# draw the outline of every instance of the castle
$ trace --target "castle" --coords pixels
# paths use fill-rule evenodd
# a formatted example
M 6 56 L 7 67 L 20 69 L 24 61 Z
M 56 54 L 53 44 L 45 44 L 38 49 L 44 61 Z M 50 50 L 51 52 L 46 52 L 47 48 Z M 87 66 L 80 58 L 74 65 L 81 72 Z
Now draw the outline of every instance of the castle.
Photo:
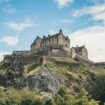
M 70 48 L 70 41 L 69 37 L 64 35 L 62 30 L 61 29 L 58 33 L 53 35 L 43 36 L 43 38 L 42 38 L 38 36 L 36 38 L 31 45 L 31 50 L 27 51 L 13 51 L 13 54 L 11 55 L 5 55 L 4 57 L 4 61 L 12 64 L 18 63 L 25 64 L 29 64 L 33 63 L 40 64 L 42 63 L 44 59 L 42 59 L 46 56 L 47 57 L 62 57 L 74 59 L 79 60 L 78 58 L 84 59 L 84 60 L 88 61 L 88 52 L 86 48 L 85 47 L 85 46 L 78 47 L 78 46 Z

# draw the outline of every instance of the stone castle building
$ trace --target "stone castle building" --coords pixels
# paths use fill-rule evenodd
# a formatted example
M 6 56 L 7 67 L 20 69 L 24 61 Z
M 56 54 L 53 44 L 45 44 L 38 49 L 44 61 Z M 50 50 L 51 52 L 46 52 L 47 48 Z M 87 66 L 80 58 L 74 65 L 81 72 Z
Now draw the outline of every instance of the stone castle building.
M 44 36 L 42 37 L 44 38 L 40 38 L 38 35 L 32 44 L 31 46 L 31 50 L 36 50 L 42 48 L 51 47 L 59 45 L 60 46 L 64 46 L 68 48 L 70 47 L 70 39 L 69 38 L 64 36 L 62 30 L 60 30 L 60 32 L 56 34 L 51 36 L 49 34 L 48 37 Z
M 85 47 L 85 46 L 78 47 L 78 46 L 70 48 L 70 40 L 67 35 L 66 37 L 63 33 L 61 29 L 57 34 L 45 36 L 42 37 L 44 38 L 42 38 L 38 36 L 36 38 L 31 45 L 31 50 L 27 51 L 13 51 L 13 54 L 11 55 L 5 55 L 4 60 L 5 62 L 16 63 L 28 64 L 32 63 L 36 63 L 38 64 L 43 62 L 43 60 L 44 56 L 49 57 L 63 57 L 75 59 L 75 58 L 80 57 L 83 59 L 88 60 L 88 52 L 86 48 Z

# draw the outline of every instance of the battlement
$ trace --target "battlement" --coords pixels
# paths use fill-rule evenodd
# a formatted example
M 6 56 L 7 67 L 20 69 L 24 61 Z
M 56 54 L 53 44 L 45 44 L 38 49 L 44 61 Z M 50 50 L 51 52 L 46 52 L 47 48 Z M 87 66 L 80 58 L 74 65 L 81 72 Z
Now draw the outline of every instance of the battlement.
M 23 55 L 30 52 L 31 51 L 13 51 L 13 54 L 19 55 Z
M 105 62 L 96 62 L 95 65 L 105 65 Z

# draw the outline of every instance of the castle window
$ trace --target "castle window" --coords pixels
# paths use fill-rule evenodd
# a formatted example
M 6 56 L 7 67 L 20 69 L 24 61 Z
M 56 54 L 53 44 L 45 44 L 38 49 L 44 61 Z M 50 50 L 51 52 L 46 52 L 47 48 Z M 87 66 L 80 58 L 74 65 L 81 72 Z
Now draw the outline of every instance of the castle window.
M 64 45 L 67 47 L 67 44 Z

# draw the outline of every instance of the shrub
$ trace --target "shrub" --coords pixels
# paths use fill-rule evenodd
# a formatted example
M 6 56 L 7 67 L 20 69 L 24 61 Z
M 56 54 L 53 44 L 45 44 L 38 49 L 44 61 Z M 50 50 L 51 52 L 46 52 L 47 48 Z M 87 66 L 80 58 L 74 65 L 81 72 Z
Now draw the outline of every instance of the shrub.
M 1 89 L 0 90 L 0 105 L 6 105 L 6 103 L 7 97 L 5 92 Z
M 94 100 L 89 97 L 86 91 L 81 91 L 83 92 L 78 93 L 75 95 L 71 94 L 70 90 L 68 88 L 62 87 L 55 96 L 53 102 L 50 101 L 51 104 L 49 105 L 98 105 L 98 103 Z
M 99 104 L 104 105 L 105 99 L 105 74 L 99 74 L 98 76 L 97 74 L 95 81 L 94 80 L 93 85 L 92 94 L 94 99 L 99 100 L 102 102 Z
M 43 100 L 41 100 L 39 96 L 34 93 L 36 92 L 30 91 L 27 89 L 22 89 L 19 94 L 20 94 L 21 98 L 21 104 L 19 105 L 43 105 Z
M 9 89 L 5 91 L 6 90 L 1 89 L 0 92 L 0 105 L 98 105 L 98 103 L 89 97 L 86 91 L 81 91 L 83 92 L 78 93 L 75 95 L 71 94 L 70 90 L 69 89 L 65 87 L 61 87 L 54 97 L 52 99 L 48 100 L 45 101 L 43 97 L 41 96 L 40 96 L 33 91 L 31 91 L 27 89 L 17 90 L 13 89 Z
M 39 65 L 40 64 L 31 64 L 28 68 L 27 73 L 28 73 L 33 70 L 37 68 Z
M 21 101 L 21 98 L 17 90 L 16 90 L 12 88 L 12 89 L 7 90 L 6 93 L 7 98 L 6 101 L 7 104 L 5 105 L 20 105 Z

